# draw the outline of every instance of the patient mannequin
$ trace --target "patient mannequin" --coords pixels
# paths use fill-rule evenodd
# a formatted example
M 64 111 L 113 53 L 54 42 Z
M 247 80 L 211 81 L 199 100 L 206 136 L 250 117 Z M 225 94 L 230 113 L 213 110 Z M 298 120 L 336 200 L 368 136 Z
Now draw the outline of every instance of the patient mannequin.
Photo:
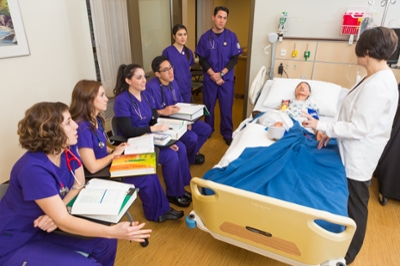
M 271 110 L 264 114 L 259 117 L 257 123 L 261 124 L 267 127 L 272 126 L 283 127 L 287 130 L 293 125 L 293 121 L 290 118 L 297 121 L 301 124 L 301 123 L 305 118 L 301 115 L 303 111 L 312 114 L 316 118 L 318 118 L 319 107 L 309 99 L 311 92 L 311 87 L 307 82 L 303 81 L 296 86 L 294 94 L 296 99 L 292 100 L 282 100 L 281 106 L 275 111 Z M 252 114 L 253 118 L 262 111 L 253 111 Z M 317 135 L 317 132 L 310 131 L 312 132 Z
M 281 108 L 281 110 L 283 106 L 283 112 L 290 116 L 291 117 L 296 120 L 301 116 L 302 111 L 308 112 L 308 109 L 311 109 L 318 113 L 319 111 L 317 105 L 312 102 L 309 98 L 309 97 L 311 93 L 311 89 L 310 85 L 306 82 L 300 82 L 297 86 L 295 90 L 295 100 L 291 101 L 286 109 L 285 108 L 286 103 L 283 100 Z

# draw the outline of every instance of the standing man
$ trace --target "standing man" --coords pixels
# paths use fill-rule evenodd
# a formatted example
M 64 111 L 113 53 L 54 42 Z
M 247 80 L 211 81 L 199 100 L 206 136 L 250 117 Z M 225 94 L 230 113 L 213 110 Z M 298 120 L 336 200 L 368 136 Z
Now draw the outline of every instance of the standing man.
M 196 48 L 195 52 L 199 57 L 199 63 L 202 67 L 204 72 L 203 93 L 203 101 L 211 115 L 205 117 L 205 122 L 210 125 L 214 132 L 214 109 L 217 99 L 219 99 L 220 113 L 220 132 L 224 139 L 227 145 L 231 145 L 233 128 L 232 115 L 232 111 L 234 92 L 234 76 L 233 69 L 238 60 L 238 56 L 242 53 L 236 34 L 225 28 L 229 12 L 228 8 L 221 6 L 217 6 L 214 10 L 214 14 L 212 18 L 214 24 L 213 28 L 209 30 L 202 35 Z

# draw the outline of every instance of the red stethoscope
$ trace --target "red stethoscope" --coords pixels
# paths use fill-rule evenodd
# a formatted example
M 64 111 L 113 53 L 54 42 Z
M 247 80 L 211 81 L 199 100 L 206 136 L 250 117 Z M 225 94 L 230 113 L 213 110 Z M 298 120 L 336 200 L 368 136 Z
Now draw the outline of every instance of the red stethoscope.
M 72 161 L 76 161 L 78 165 L 78 167 L 81 167 L 82 165 L 81 161 L 68 149 L 65 149 L 64 152 L 66 160 L 67 166 L 69 170 L 73 176 L 76 181 L 79 185 L 80 186 L 76 188 L 80 188 L 84 186 L 84 183 L 81 183 L 76 177 L 72 168 L 71 163 Z M 62 196 L 64 196 L 69 192 L 69 188 L 65 186 L 64 185 L 61 181 L 60 179 L 59 181 L 60 187 L 60 191 L 59 191 Z M 77 187 L 72 187 L 73 189 Z

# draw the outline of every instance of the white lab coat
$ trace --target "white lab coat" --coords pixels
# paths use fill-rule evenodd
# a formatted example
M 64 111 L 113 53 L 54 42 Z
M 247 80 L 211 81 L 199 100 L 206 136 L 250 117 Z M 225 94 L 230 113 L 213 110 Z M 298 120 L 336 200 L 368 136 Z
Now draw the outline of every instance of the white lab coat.
M 338 144 L 342 161 L 345 167 L 347 178 L 359 181 L 366 181 L 370 180 L 385 146 L 390 137 L 393 121 L 398 105 L 398 88 L 396 80 L 391 70 L 383 70 L 378 72 L 366 79 L 357 87 L 351 90 L 344 100 L 336 122 L 330 123 L 318 122 L 317 130 L 325 131 L 328 136 L 332 138 L 338 138 Z

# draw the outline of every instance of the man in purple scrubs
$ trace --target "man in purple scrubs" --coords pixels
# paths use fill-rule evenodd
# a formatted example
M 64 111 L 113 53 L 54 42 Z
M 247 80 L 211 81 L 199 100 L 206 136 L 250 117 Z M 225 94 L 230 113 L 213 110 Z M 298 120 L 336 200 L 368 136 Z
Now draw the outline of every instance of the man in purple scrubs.
M 234 76 L 233 69 L 238 60 L 238 56 L 242 53 L 236 34 L 225 28 L 229 12 L 228 8 L 221 6 L 217 6 L 214 10 L 214 14 L 212 17 L 214 24 L 213 28 L 207 31 L 202 35 L 196 48 L 195 52 L 199 57 L 199 63 L 202 67 L 204 72 L 203 93 L 203 101 L 210 112 L 210 116 L 205 117 L 205 122 L 211 126 L 214 132 L 214 109 L 217 99 L 219 100 L 220 112 L 221 117 L 220 126 L 220 132 L 224 139 L 227 145 L 231 145 L 233 128 L 232 115 L 232 111 L 234 92 Z
M 183 101 L 178 84 L 174 79 L 173 67 L 167 58 L 163 56 L 157 56 L 152 63 L 152 68 L 156 76 L 148 82 L 146 84 L 146 91 L 153 95 L 156 107 L 160 116 L 167 116 L 179 112 L 179 107 L 176 107 L 175 104 Z M 199 153 L 199 150 L 212 133 L 211 127 L 207 124 L 200 120 L 199 120 L 188 126 L 187 132 L 179 140 L 184 143 L 186 147 L 188 158 L 190 164 L 203 164 L 205 160 L 204 154 Z

